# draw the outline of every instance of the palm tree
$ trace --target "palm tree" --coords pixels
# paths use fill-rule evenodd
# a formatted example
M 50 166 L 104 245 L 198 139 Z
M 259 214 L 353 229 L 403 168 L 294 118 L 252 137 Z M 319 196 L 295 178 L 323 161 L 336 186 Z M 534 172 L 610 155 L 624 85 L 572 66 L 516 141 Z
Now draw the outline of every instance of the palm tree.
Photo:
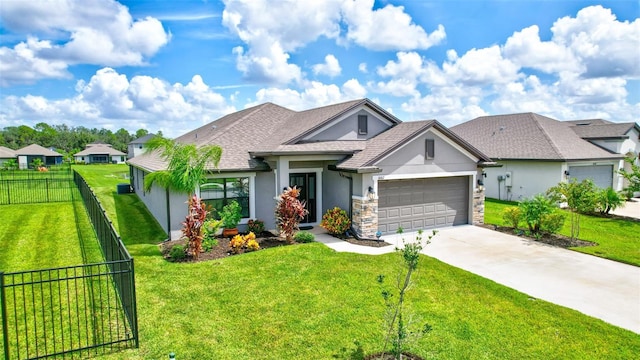
M 194 194 L 202 182 L 205 178 L 209 165 L 216 169 L 222 154 L 222 148 L 216 145 L 205 145 L 197 148 L 195 144 L 183 144 L 171 139 L 164 138 L 160 136 L 156 136 L 146 143 L 146 153 L 159 151 L 160 157 L 168 162 L 167 170 L 158 171 L 150 174 L 145 177 L 144 185 L 145 191 L 149 191 L 154 183 L 164 188 L 189 195 Z
M 207 207 L 199 197 L 198 190 L 201 183 L 207 178 L 205 176 L 210 167 L 217 168 L 222 154 L 222 149 L 216 145 L 207 145 L 198 147 L 194 144 L 185 144 L 157 136 L 147 142 L 147 153 L 157 151 L 162 159 L 168 162 L 167 169 L 151 173 L 145 177 L 144 185 L 145 191 L 149 191 L 154 183 L 166 189 L 188 194 L 189 211 L 184 223 L 183 233 L 188 239 L 187 254 L 197 259 L 202 248 L 203 231 L 202 227 L 208 213 Z

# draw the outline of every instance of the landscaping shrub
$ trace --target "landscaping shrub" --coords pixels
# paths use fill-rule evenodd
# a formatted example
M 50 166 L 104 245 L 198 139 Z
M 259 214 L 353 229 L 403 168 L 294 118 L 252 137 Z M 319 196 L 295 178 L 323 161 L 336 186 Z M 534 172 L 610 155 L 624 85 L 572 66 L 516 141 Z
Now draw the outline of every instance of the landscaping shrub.
M 566 216 L 556 210 L 554 213 L 542 216 L 540 227 L 541 231 L 549 234 L 553 234 L 558 232 L 562 227 L 564 223 Z
M 171 258 L 176 261 L 182 260 L 186 258 L 185 247 L 181 245 L 176 245 L 171 248 L 170 255 Z
M 258 243 L 255 239 L 251 239 L 247 241 L 246 246 L 247 251 L 256 251 L 260 249 L 260 247 Z
M 344 235 L 349 228 L 351 224 L 350 220 L 345 210 L 338 207 L 333 207 L 335 208 L 327 210 L 323 216 L 321 221 L 320 226 L 326 230 L 331 234 L 335 236 L 340 236 Z
M 309 243 L 314 241 L 315 239 L 315 235 L 309 232 L 305 231 L 300 231 L 295 234 L 294 239 L 296 242 L 301 243 Z
M 547 190 L 547 194 L 555 201 L 559 203 L 566 203 L 567 207 L 571 213 L 571 238 L 574 239 L 579 236 L 580 228 L 580 214 L 585 214 L 592 213 L 596 207 L 597 199 L 597 189 L 592 181 L 588 179 L 578 182 L 575 179 L 567 183 L 561 183 Z
M 222 225 L 222 221 L 221 220 L 211 219 L 207 219 L 204 223 L 203 227 L 204 235 L 204 239 L 203 241 L 211 240 L 215 240 L 215 238 L 218 232 Z
M 287 242 L 292 244 L 294 233 L 298 230 L 298 226 L 301 220 L 308 214 L 308 210 L 305 209 L 305 203 L 298 199 L 300 190 L 294 186 L 293 188 L 289 187 L 279 196 L 275 211 L 275 216 L 278 228 L 281 234 L 285 236 Z
M 222 226 L 226 229 L 232 229 L 236 228 L 240 221 L 242 217 L 241 212 L 241 208 L 239 204 L 236 200 L 233 200 L 223 207 L 223 209 L 219 212 L 222 222 Z
M 544 196 L 539 194 L 530 199 L 526 199 L 519 203 L 519 207 L 523 219 L 526 223 L 529 230 L 534 236 L 540 234 L 544 216 L 552 214 L 556 206 L 552 200 Z
M 249 220 L 247 226 L 248 226 L 248 230 L 249 232 L 253 232 L 255 234 L 260 234 L 264 231 L 265 227 L 263 221 L 258 219 L 252 220 L 253 219 Z
M 209 252 L 215 247 L 218 245 L 218 242 L 216 238 L 214 237 L 205 237 L 202 243 L 202 250 L 205 252 Z
M 613 210 L 614 210 L 624 203 L 626 197 L 621 194 L 615 191 L 612 187 L 608 187 L 608 188 L 600 190 L 597 194 L 596 205 L 596 210 L 603 214 L 609 214 Z
M 187 254 L 198 260 L 199 253 L 202 251 L 202 243 L 204 236 L 204 231 L 203 226 L 207 216 L 209 213 L 206 203 L 195 195 L 194 195 L 188 200 L 189 208 L 188 213 L 183 223 L 183 227 L 182 231 L 184 235 L 188 239 Z
M 504 209 L 502 213 L 502 217 L 506 225 L 513 228 L 515 230 L 517 230 L 522 217 L 522 213 L 520 208 L 515 206 L 511 206 L 513 207 L 508 207 Z
M 231 239 L 230 244 L 231 250 L 233 254 L 237 254 L 241 253 L 242 249 L 246 243 L 244 238 L 242 235 L 238 234 L 239 235 L 236 235 Z
M 256 240 L 256 235 L 252 232 L 250 232 L 246 235 L 237 235 L 232 238 L 230 244 L 231 250 L 233 254 L 240 254 L 243 250 L 252 251 L 256 251 L 260 249 L 259 243 Z

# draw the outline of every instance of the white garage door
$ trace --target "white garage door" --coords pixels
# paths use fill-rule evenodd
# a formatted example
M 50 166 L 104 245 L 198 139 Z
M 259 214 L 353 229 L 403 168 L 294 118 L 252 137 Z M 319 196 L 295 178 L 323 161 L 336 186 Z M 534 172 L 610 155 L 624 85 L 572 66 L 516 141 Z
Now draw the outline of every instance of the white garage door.
M 585 179 L 591 179 L 595 185 L 601 188 L 606 188 L 612 186 L 613 176 L 613 165 L 595 165 L 593 166 L 573 166 L 569 167 L 569 173 L 571 179 L 575 179 L 579 182 Z
M 405 231 L 413 231 L 438 227 L 464 224 L 468 224 L 469 190 L 468 191 L 469 177 L 462 177 L 436 178 L 418 179 L 379 181 L 378 186 L 379 201 L 378 206 L 378 214 L 379 230 L 384 234 L 390 234 L 395 233 L 399 226 Z

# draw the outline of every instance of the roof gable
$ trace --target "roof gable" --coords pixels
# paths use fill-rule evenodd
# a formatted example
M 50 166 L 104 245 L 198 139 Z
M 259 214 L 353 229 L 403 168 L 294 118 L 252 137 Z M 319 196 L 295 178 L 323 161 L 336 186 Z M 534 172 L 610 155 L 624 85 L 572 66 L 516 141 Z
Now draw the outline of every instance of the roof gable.
M 640 126 L 635 123 L 611 123 L 607 124 L 572 125 L 571 127 L 574 132 L 583 139 L 624 139 L 629 138 L 629 132 L 633 129 L 640 131 Z
M 73 155 L 75 156 L 79 156 L 100 155 L 107 154 L 111 156 L 122 156 L 126 155 L 126 154 L 113 148 L 109 145 L 104 145 L 94 144 L 85 149 Z
M 17 155 L 15 151 L 9 148 L 2 146 L 0 146 L 0 158 L 15 158 Z

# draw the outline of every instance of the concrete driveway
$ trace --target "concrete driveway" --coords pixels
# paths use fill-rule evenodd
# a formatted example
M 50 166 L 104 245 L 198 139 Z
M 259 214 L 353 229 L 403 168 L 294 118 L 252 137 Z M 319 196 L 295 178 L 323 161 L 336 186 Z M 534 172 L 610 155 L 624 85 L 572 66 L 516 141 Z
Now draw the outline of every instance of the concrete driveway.
M 429 245 L 425 247 L 424 253 L 451 265 L 471 272 L 540 299 L 571 308 L 614 325 L 640 333 L 640 268 L 527 240 L 514 236 L 471 225 L 443 228 Z M 382 237 L 387 241 L 397 245 L 399 239 L 397 235 Z M 404 233 L 404 238 L 408 240 L 413 238 L 412 233 Z
M 610 213 L 621 216 L 625 216 L 640 219 L 640 198 L 634 198 L 625 202 L 624 205 Z

